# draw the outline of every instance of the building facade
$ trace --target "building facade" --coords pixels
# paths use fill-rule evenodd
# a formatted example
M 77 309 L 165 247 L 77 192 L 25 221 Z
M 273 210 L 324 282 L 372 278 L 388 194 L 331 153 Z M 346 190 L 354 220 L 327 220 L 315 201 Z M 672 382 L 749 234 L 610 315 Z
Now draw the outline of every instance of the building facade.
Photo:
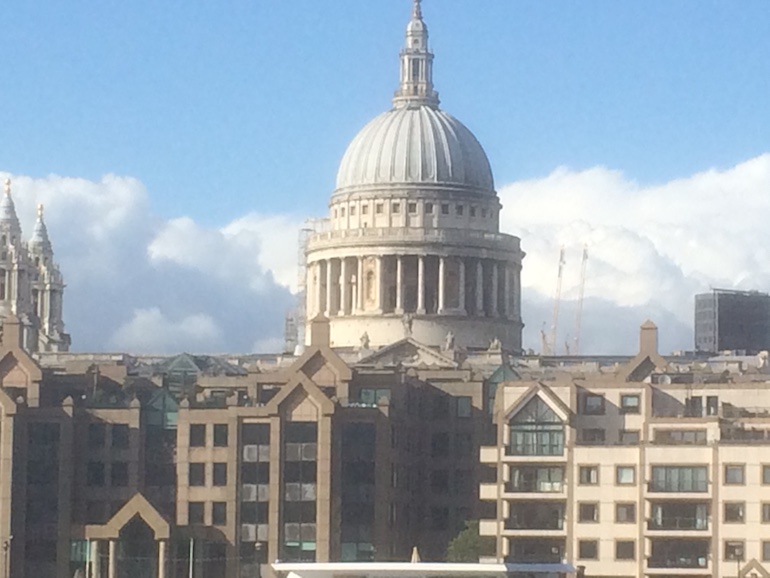
M 409 336 L 429 346 L 440 346 L 448 340 L 469 348 L 486 349 L 491 341 L 500 342 L 507 350 L 521 349 L 520 273 L 523 254 L 519 238 L 499 232 L 499 203 L 488 158 L 475 136 L 459 121 L 439 108 L 439 100 L 433 84 L 433 54 L 429 51 L 427 27 L 423 19 L 419 0 L 415 0 L 401 55 L 400 83 L 393 100 L 393 108 L 368 123 L 351 142 L 340 163 L 336 188 L 330 200 L 330 215 L 307 241 L 307 316 L 322 313 L 331 320 L 331 344 L 336 347 L 356 346 L 363 342 L 379 348 Z
M 484 516 L 477 492 L 485 471 L 477 464 L 479 448 L 495 439 L 490 416 L 492 382 L 502 379 L 505 355 L 498 349 L 470 354 L 458 349 L 436 350 L 408 338 L 384 348 L 337 352 L 329 347 L 329 322 L 322 317 L 311 323 L 313 339 L 301 356 L 230 359 L 182 354 L 172 358 L 138 358 L 125 355 L 49 353 L 31 357 L 22 346 L 22 326 L 12 318 L 7 320 L 0 352 L 0 543 L 5 545 L 6 576 L 69 577 L 79 571 L 90 577 L 250 577 L 268 571 L 267 562 L 406 560 L 416 546 L 425 560 L 443 560 L 448 542 L 470 521 Z
M 753 354 L 770 349 L 770 295 L 757 291 L 744 291 L 715 289 L 708 293 L 695 295 L 695 308 L 694 321 L 696 350 L 711 353 L 726 351 L 740 351 Z
M 496 505 L 497 517 L 480 522 L 482 534 L 496 537 L 497 560 L 534 561 L 569 561 L 584 568 L 584 576 L 670 577 L 675 576 L 767 576 L 770 571 L 770 402 L 769 374 L 765 357 L 747 358 L 730 366 L 721 361 L 666 360 L 657 354 L 655 325 L 643 325 L 640 353 L 628 363 L 591 371 L 580 368 L 535 373 L 499 388 L 496 403 L 497 445 L 481 449 L 481 461 L 496 468 L 497 482 L 482 485 L 480 498 Z
M 64 331 L 63 314 L 63 304 L 64 280 L 53 258 L 53 251 L 44 220 L 42 204 L 38 208 L 38 214 L 32 236 L 28 242 L 24 242 L 20 225 L 11 194 L 11 183 L 9 179 L 5 182 L 3 198 L 0 202 L 0 317 L 11 315 L 18 319 L 22 325 L 24 346 L 29 351 L 68 351 L 71 337 Z

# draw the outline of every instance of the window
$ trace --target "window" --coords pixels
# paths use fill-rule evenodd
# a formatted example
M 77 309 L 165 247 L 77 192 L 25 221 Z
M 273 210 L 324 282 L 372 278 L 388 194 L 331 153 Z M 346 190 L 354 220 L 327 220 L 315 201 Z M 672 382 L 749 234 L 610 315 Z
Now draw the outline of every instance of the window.
M 123 487 L 128 486 L 128 462 L 113 462 L 111 465 L 111 485 L 114 487 Z
M 434 204 L 430 202 L 426 202 L 424 206 L 425 213 L 428 214 L 433 214 L 434 210 Z
M 706 430 L 676 430 L 656 429 L 654 433 L 654 441 L 656 444 L 675 445 L 705 445 L 707 442 Z
M 510 445 L 507 450 L 510 455 L 562 455 L 564 451 L 564 425 L 559 417 L 537 396 L 529 401 L 512 419 L 510 423 Z
M 635 560 L 635 541 L 620 540 L 616 542 L 616 551 L 615 556 L 616 560 Z
M 189 486 L 205 486 L 205 463 L 189 463 Z
M 593 560 L 598 559 L 598 541 L 594 540 L 580 540 L 578 544 L 578 558 L 582 560 Z
M 206 424 L 191 424 L 189 431 L 190 443 L 190 447 L 204 447 L 206 444 Z
M 621 445 L 638 445 L 640 441 L 640 434 L 639 430 L 621 430 L 620 433 L 619 440 Z
M 487 216 L 487 209 L 482 209 L 481 214 L 482 218 L 486 218 Z
M 616 523 L 636 523 L 636 504 L 632 503 L 617 503 L 615 511 L 615 519 Z
M 745 520 L 745 502 L 724 502 L 724 523 L 743 523 Z
M 617 466 L 616 471 L 616 485 L 630 485 L 635 483 L 635 466 Z
M 650 483 L 650 492 L 673 492 L 692 493 L 707 492 L 708 477 L 707 467 L 703 466 L 688 467 L 682 466 L 652 466 L 652 480 Z
M 724 483 L 727 485 L 741 485 L 745 484 L 744 475 L 744 465 L 725 465 L 724 470 Z
M 745 552 L 744 545 L 744 541 L 725 541 L 724 546 L 724 560 L 743 561 Z
M 472 398 L 467 396 L 461 396 L 457 398 L 457 417 L 466 418 L 471 417 L 472 403 Z
M 216 526 L 222 526 L 226 525 L 227 521 L 227 506 L 226 502 L 213 502 L 212 507 L 212 524 Z
M 444 215 L 448 215 L 450 211 L 449 206 L 449 204 L 442 204 L 441 207 L 441 213 Z
M 111 444 L 113 449 L 129 449 L 129 426 L 126 424 L 114 424 L 111 428 Z
M 188 507 L 188 525 L 197 524 L 204 524 L 204 502 L 189 502 Z
M 409 202 L 407 206 L 408 213 L 412 214 L 416 214 L 417 212 L 417 203 L 413 202 Z
M 103 462 L 99 461 L 89 461 L 87 465 L 87 486 L 98 487 L 104 486 L 105 482 L 105 466 Z
M 214 430 L 213 432 L 214 438 L 214 447 L 227 447 L 228 443 L 228 424 L 216 424 L 213 426 Z
M 770 485 L 770 465 L 763 465 L 762 468 L 762 484 L 765 485 Z
M 346 211 L 345 207 L 341 207 L 343 208 L 340 208 L 340 217 L 344 218 L 345 216 Z
M 603 395 L 586 394 L 583 396 L 582 411 L 583 415 L 603 415 L 605 412 L 605 399 Z
M 763 541 L 762 544 L 762 559 L 765 563 L 766 562 L 770 561 L 770 541 Z
M 475 217 L 476 215 L 476 207 L 471 206 L 469 210 L 470 212 L 470 217 Z
M 552 493 L 563 491 L 563 469 L 559 467 L 511 466 L 510 471 L 510 480 L 506 485 L 506 491 L 514 492 Z
M 392 203 L 391 209 L 393 214 L 399 214 L 400 212 L 400 203 Z
M 590 428 L 581 430 L 581 439 L 583 443 L 590 444 L 603 444 L 605 441 L 605 430 L 600 428 Z
M 463 216 L 464 212 L 464 206 L 462 205 L 457 205 L 456 208 L 456 216 L 460 217 Z
M 104 423 L 92 423 L 88 425 L 88 447 L 92 449 L 103 448 L 105 444 L 105 434 L 106 428 Z
M 762 523 L 770 523 L 770 503 L 762 503 L 761 506 L 761 515 Z
M 580 466 L 579 471 L 579 485 L 597 485 L 599 482 L 599 470 L 598 466 Z
M 622 394 L 620 400 L 620 405 L 621 413 L 628 414 L 636 414 L 640 413 L 640 396 L 637 394 Z
M 599 511 L 597 503 L 578 503 L 578 518 L 579 522 L 583 523 L 590 522 L 599 522 Z
M 364 215 L 368 215 L 368 205 L 362 205 L 361 210 L 361 214 Z
M 383 203 L 376 203 L 375 206 L 375 214 L 382 214 L 384 206 Z
M 213 463 L 213 486 L 227 486 L 227 463 Z

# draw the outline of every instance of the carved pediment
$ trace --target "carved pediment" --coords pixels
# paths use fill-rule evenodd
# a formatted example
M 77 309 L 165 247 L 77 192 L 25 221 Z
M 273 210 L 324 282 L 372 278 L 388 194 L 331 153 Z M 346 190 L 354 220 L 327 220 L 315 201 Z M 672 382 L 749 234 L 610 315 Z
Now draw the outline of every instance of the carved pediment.
M 359 365 L 365 365 L 381 367 L 395 367 L 400 366 L 409 368 L 432 369 L 455 369 L 459 366 L 454 360 L 410 338 L 407 338 L 383 348 L 359 361 Z

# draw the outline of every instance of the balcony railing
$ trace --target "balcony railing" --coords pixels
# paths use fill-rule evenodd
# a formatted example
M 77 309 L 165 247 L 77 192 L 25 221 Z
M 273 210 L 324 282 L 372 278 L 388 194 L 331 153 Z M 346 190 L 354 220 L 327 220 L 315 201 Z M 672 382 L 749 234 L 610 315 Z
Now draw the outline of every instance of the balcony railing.
M 563 482 L 559 481 L 548 482 L 542 481 L 536 482 L 521 482 L 515 485 L 512 481 L 505 484 L 505 489 L 506 493 L 561 493 L 564 488 Z
M 708 558 L 707 554 L 702 556 L 689 556 L 667 557 L 650 557 L 648 560 L 648 568 L 707 568 L 708 564 Z
M 648 530 L 708 530 L 708 518 L 688 517 L 674 517 L 667 517 L 660 519 L 649 519 L 647 524 Z
M 564 524 L 563 513 L 561 518 L 549 519 L 542 518 L 534 519 L 510 518 L 505 521 L 505 530 L 564 530 Z
M 553 444 L 518 444 L 506 446 L 506 456 L 561 456 L 564 452 L 564 445 L 561 443 L 555 443 Z
M 648 492 L 653 493 L 708 493 L 708 482 L 693 481 L 693 482 L 685 484 L 684 483 L 676 484 L 667 484 L 656 482 L 650 482 L 647 484 Z

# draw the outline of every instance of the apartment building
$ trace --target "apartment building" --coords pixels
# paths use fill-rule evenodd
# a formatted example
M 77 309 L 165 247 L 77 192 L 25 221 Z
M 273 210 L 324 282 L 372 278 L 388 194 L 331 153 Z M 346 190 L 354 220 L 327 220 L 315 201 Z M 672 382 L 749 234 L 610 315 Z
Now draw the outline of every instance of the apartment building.
M 474 353 L 428 348 L 408 338 L 376 351 L 360 348 L 337 352 L 329 348 L 329 322 L 321 316 L 311 324 L 312 344 L 299 356 L 239 360 L 182 354 L 171 358 L 139 358 L 122 355 L 53 353 L 33 359 L 21 346 L 20 324 L 5 320 L 0 353 L 0 540 L 6 577 L 69 577 L 80 571 L 93 578 L 243 577 L 269 573 L 268 562 L 406 560 L 416 546 L 425 560 L 443 560 L 448 541 L 469 521 L 481 517 L 478 488 L 483 479 L 477 457 L 480 447 L 495 440 L 489 409 L 492 383 L 505 377 L 500 349 Z
M 666 360 L 657 353 L 657 328 L 649 322 L 641 327 L 640 353 L 630 362 L 590 371 L 562 369 L 524 375 L 499 387 L 495 408 L 498 444 L 481 449 L 481 461 L 496 468 L 497 482 L 481 485 L 480 498 L 496 504 L 496 518 L 481 521 L 481 534 L 496 537 L 497 561 L 567 561 L 584 568 L 585 576 L 618 577 L 729 576 L 769 576 L 770 563 L 770 380 L 764 356 L 732 373 L 719 362 Z

